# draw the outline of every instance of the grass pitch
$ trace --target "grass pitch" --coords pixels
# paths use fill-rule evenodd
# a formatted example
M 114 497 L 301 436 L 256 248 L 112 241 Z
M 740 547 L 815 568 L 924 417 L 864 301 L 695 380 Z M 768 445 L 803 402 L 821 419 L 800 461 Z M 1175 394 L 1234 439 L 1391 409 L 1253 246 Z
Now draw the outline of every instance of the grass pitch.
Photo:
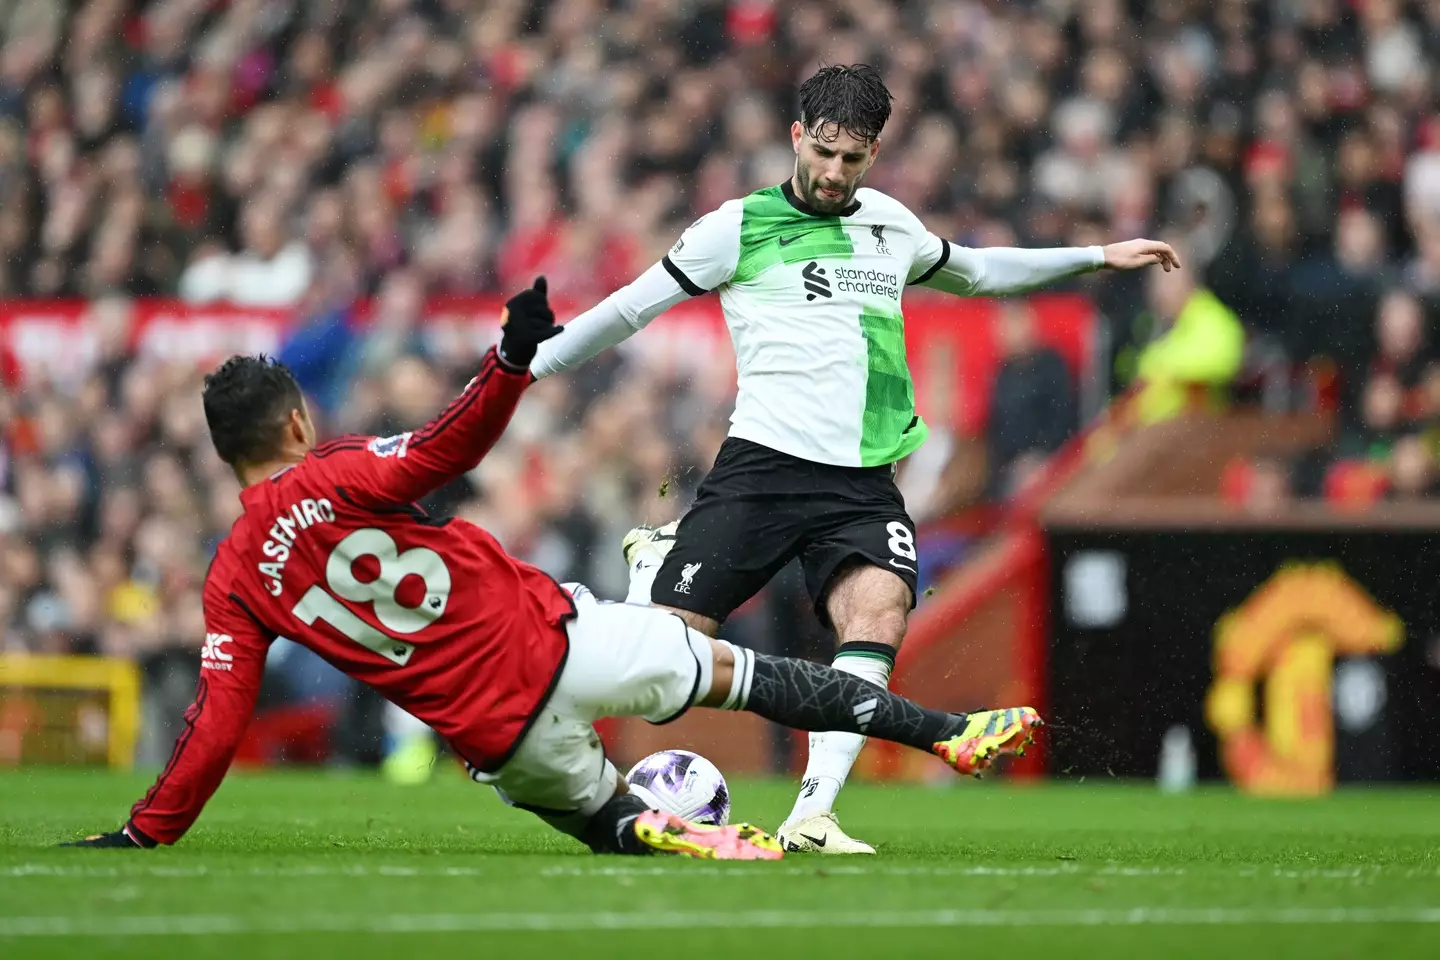
M 1440 792 L 1352 790 L 1321 801 L 1259 801 L 1212 789 L 1181 797 L 1159 796 L 1151 786 L 1068 784 L 1026 789 L 965 781 L 944 789 L 850 785 L 842 797 L 843 824 L 882 852 L 864 860 L 791 856 L 780 863 L 726 864 L 594 856 L 455 774 L 420 788 L 399 788 L 367 776 L 300 773 L 232 776 L 179 847 L 152 851 L 56 850 L 53 843 L 116 825 L 150 781 L 142 776 L 29 770 L 0 774 L 0 957 L 424 957 L 437 956 L 638 957 L 867 957 L 1012 955 L 1046 957 L 1440 957 Z M 795 788 L 789 782 L 733 783 L 737 816 L 773 829 L 787 810 Z

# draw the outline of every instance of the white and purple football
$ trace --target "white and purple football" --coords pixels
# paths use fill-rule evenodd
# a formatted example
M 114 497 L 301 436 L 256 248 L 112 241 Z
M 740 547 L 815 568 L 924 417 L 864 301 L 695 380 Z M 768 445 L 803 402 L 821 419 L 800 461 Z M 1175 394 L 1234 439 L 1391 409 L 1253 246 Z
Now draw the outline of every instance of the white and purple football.
M 698 754 L 683 750 L 665 750 L 653 754 L 635 763 L 625 778 L 643 799 L 695 823 L 723 826 L 728 823 L 731 805 L 730 795 L 725 779 L 716 766 Z

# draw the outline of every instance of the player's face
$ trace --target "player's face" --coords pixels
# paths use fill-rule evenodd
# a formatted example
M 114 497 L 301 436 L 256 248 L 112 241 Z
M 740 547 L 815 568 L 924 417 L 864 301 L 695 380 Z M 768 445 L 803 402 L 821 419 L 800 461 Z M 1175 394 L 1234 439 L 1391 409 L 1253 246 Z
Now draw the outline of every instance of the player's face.
M 797 121 L 792 124 L 792 141 L 796 154 L 796 193 L 816 210 L 826 213 L 837 213 L 850 203 L 865 174 L 873 163 L 879 148 L 879 140 L 866 141 L 856 137 L 847 130 L 822 123 L 814 129 L 828 136 L 835 134 L 835 139 L 816 138 Z

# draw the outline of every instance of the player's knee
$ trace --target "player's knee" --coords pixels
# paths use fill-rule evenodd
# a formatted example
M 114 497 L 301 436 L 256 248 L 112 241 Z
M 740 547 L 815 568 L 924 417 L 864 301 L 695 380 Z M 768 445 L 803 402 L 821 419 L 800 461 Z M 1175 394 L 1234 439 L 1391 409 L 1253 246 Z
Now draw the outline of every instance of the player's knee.
M 655 608 L 677 616 L 691 629 L 713 638 L 719 631 L 719 622 L 709 617 L 691 611 L 659 604 L 654 604 Z
M 841 643 L 861 640 L 886 644 L 898 648 L 902 643 L 907 626 L 908 608 L 900 605 L 889 605 L 874 609 L 863 610 L 852 613 L 842 622 L 835 622 L 835 628 Z

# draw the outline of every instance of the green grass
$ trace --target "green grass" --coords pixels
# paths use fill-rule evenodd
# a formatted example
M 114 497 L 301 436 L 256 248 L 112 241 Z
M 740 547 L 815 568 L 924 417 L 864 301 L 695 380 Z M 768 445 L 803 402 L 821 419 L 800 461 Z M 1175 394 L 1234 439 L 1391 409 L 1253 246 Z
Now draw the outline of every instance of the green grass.
M 117 824 L 148 779 L 104 773 L 19 771 L 0 775 L 0 957 L 369 957 L 373 956 L 708 957 L 982 956 L 1004 948 L 1011 955 L 1048 957 L 1431 957 L 1440 955 L 1440 793 L 1357 789 L 1313 802 L 1260 801 L 1213 789 L 1181 797 L 1162 796 L 1146 785 L 1060 785 L 1028 789 L 962 782 L 950 789 L 850 785 L 842 798 L 843 823 L 882 852 L 862 861 L 792 857 L 778 864 L 711 864 L 655 859 L 597 858 L 455 774 L 420 788 L 397 788 L 366 776 L 313 774 L 236 775 L 224 785 L 192 834 L 174 849 L 143 851 L 56 850 L 53 843 Z M 791 783 L 735 783 L 736 814 L 772 828 L 789 807 Z

